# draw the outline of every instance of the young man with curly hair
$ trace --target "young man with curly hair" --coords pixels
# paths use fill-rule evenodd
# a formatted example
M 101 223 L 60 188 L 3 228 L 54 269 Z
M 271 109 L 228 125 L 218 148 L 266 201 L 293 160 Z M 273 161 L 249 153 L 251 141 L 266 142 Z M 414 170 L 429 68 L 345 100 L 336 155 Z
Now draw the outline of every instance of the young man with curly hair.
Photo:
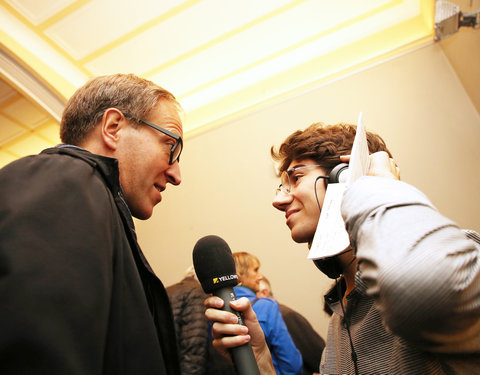
M 462 230 L 453 222 L 440 214 L 424 194 L 409 184 L 399 181 L 399 170 L 381 137 L 367 132 L 370 155 L 368 175 L 360 178 L 347 187 L 343 197 L 341 209 L 351 245 L 338 254 L 316 261 L 316 265 L 328 276 L 337 280 L 335 287 L 324 298 L 333 311 L 319 372 L 323 374 L 480 374 L 480 237 L 476 232 Z M 315 124 L 302 131 L 296 131 L 285 140 L 278 150 L 272 149 L 273 158 L 280 162 L 282 181 L 272 205 L 285 214 L 286 223 L 295 242 L 312 244 L 326 191 L 327 183 L 317 183 L 323 180 L 337 164 L 348 161 L 357 127 L 344 124 L 329 126 Z M 208 319 L 218 322 L 214 326 L 214 345 L 225 353 L 227 348 L 251 341 L 262 374 L 275 374 L 255 316 L 247 301 L 243 300 L 232 302 L 232 307 L 243 312 L 246 327 L 238 325 L 229 313 L 216 309 L 224 304 L 215 297 L 206 299 Z

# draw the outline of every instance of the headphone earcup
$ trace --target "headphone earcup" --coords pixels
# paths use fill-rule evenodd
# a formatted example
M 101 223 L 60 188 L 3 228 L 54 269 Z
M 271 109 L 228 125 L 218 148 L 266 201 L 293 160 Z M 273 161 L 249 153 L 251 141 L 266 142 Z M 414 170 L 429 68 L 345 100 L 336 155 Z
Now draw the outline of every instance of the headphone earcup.
M 348 164 L 344 163 L 341 163 L 334 167 L 330 173 L 328 183 L 333 183 L 346 182 L 346 178 L 348 174 L 342 172 L 346 172 L 348 169 Z

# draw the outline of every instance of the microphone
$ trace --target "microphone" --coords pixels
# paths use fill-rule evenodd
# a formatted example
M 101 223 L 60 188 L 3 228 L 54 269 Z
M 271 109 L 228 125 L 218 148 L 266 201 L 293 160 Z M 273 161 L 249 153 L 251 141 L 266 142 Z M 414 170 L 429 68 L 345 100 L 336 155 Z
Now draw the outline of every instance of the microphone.
M 232 309 L 229 302 L 237 299 L 233 287 L 238 284 L 238 277 L 236 273 L 235 263 L 229 245 L 220 237 L 213 235 L 209 235 L 198 240 L 193 250 L 193 262 L 196 274 L 205 292 L 210 293 L 222 299 L 224 303 L 222 310 L 231 312 L 237 315 L 239 324 L 244 325 L 243 320 L 239 312 Z M 240 346 L 229 349 L 231 355 L 238 375 L 261 375 L 250 343 L 247 343 Z

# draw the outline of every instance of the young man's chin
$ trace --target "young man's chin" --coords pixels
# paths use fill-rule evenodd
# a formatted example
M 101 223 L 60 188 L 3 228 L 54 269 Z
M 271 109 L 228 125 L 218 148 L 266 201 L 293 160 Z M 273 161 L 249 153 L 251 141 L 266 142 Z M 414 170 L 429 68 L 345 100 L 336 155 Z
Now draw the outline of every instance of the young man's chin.
M 310 246 L 313 241 L 313 237 L 304 234 L 294 233 L 292 230 L 291 234 L 291 238 L 292 238 L 294 242 L 299 243 L 307 243 L 309 248 L 310 248 Z

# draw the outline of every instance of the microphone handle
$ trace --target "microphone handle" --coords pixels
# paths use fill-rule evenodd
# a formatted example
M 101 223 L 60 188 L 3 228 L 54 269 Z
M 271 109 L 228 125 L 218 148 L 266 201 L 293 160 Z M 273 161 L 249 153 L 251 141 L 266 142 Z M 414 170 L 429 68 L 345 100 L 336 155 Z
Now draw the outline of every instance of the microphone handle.
M 247 343 L 240 346 L 232 348 L 229 350 L 232 357 L 238 375 L 261 375 L 250 343 Z M 213 295 L 221 298 L 224 302 L 222 310 L 231 312 L 237 315 L 239 324 L 244 325 L 241 315 L 238 311 L 232 309 L 229 303 L 237 299 L 234 291 L 232 287 L 224 287 L 213 292 Z

